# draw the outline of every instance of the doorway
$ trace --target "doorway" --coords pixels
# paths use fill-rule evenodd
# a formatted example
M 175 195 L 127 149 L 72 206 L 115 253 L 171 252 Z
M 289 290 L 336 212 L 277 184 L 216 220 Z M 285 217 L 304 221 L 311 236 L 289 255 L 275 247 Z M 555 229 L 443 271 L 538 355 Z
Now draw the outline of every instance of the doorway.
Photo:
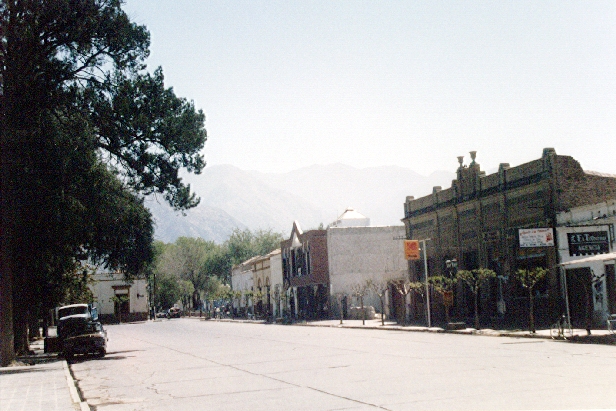
M 567 280 L 567 290 L 569 301 L 569 307 L 571 319 L 571 323 L 574 328 L 585 328 L 592 323 L 592 313 L 593 309 L 592 292 L 592 275 L 589 267 L 578 268 L 566 270 Z

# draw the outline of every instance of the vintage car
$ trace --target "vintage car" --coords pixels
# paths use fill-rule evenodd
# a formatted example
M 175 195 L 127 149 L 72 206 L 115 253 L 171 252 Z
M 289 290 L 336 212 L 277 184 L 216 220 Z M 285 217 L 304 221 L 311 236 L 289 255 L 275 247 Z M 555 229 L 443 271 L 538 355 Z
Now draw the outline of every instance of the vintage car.
M 180 318 L 181 314 L 181 312 L 180 308 L 176 307 L 173 307 L 169 309 L 168 314 L 168 318 Z
M 89 321 L 85 322 L 79 318 L 67 319 L 64 320 L 61 337 L 62 351 L 63 356 L 68 359 L 72 358 L 76 354 L 90 354 L 102 357 L 106 356 L 108 338 L 107 333 L 100 322 Z

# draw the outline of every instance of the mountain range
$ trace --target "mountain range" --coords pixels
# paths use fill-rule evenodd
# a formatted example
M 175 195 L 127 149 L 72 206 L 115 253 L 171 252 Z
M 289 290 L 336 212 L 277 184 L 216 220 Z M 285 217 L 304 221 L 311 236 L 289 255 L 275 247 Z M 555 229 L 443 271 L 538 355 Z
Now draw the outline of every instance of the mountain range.
M 350 206 L 371 219 L 371 225 L 402 225 L 403 207 L 406 196 L 420 197 L 431 193 L 434 186 L 450 187 L 456 173 L 437 171 L 425 177 L 410 169 L 396 166 L 385 166 L 360 169 L 341 164 L 315 165 L 284 173 L 267 173 L 243 170 L 231 165 L 220 165 L 208 167 L 198 176 L 191 176 L 191 188 L 202 200 L 196 208 L 183 212 L 173 211 L 162 199 L 148 198 L 146 204 L 152 212 L 155 220 L 155 238 L 167 242 L 173 242 L 180 236 L 200 237 L 219 243 L 224 242 L 235 228 L 255 230 L 268 229 L 285 234 L 290 231 L 294 220 L 298 221 L 304 230 L 325 226 L 332 222 Z

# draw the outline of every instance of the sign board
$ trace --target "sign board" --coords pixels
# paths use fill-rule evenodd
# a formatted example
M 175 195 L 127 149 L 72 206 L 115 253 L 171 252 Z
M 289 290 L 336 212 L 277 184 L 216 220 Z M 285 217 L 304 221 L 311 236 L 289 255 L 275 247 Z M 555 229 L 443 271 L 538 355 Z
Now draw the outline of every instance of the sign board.
M 537 247 L 546 247 L 555 245 L 554 239 L 553 228 L 532 228 L 530 229 L 519 229 L 519 244 L 520 248 Z
M 609 251 L 609 239 L 607 231 L 598 231 L 595 232 L 567 233 L 569 252 L 570 256 L 590 255 L 608 253 Z
M 404 246 L 405 258 L 408 260 L 419 260 L 420 258 L 420 252 L 419 241 L 417 240 L 405 240 L 404 242 Z

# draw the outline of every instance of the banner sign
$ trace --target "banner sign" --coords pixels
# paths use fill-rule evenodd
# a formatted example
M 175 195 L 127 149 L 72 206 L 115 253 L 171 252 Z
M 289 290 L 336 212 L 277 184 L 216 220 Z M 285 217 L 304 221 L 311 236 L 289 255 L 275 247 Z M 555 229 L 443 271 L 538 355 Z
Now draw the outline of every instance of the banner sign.
M 567 233 L 569 251 L 569 255 L 572 256 L 589 255 L 600 254 L 609 252 L 609 239 L 607 231 L 600 231 L 596 232 Z
M 404 246 L 405 258 L 408 260 L 419 260 L 420 258 L 420 252 L 419 241 L 417 240 L 405 240 L 404 242 Z
M 531 229 L 519 229 L 519 244 L 520 248 L 537 247 L 541 247 L 554 246 L 555 244 L 554 239 L 553 228 L 533 228 Z

